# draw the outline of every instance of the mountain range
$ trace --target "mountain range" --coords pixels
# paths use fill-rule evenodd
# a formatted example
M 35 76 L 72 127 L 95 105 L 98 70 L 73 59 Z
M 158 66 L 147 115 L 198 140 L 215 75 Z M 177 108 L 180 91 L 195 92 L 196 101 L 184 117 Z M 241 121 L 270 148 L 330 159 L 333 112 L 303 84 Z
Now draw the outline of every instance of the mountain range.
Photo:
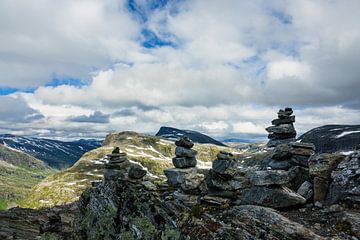
M 75 141 L 70 141 L 70 142 L 40 138 L 13 135 L 9 134 L 0 135 L 0 144 L 8 147 L 14 149 L 21 151 L 43 161 L 50 166 L 56 168 L 64 168 L 68 167 L 72 165 L 85 153 L 91 150 L 100 146 L 102 141 L 93 139 L 82 139 Z

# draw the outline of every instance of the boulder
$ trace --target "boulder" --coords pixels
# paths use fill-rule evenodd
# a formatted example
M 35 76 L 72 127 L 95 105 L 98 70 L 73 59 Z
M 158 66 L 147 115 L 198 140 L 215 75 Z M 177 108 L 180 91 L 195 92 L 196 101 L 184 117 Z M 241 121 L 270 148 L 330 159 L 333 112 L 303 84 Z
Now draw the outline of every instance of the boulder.
M 297 191 L 297 193 L 306 199 L 307 201 L 311 199 L 313 195 L 313 186 L 309 181 L 305 181 L 299 188 Z
M 183 157 L 194 158 L 196 156 L 197 152 L 196 150 L 191 149 L 183 147 L 176 147 L 175 151 L 175 155 L 178 157 Z
M 284 208 L 292 206 L 304 204 L 306 201 L 306 199 L 300 195 L 285 187 L 278 187 L 280 186 L 272 187 L 256 186 L 250 188 L 241 190 L 238 196 L 238 201 L 237 199 L 236 204 L 248 204 L 257 205 L 274 208 Z
M 310 156 L 297 155 L 293 155 L 290 160 L 293 164 L 294 165 L 296 165 L 306 167 L 308 168 L 309 166 L 308 159 L 309 161 Z
M 288 144 L 279 144 L 281 145 L 277 145 L 271 157 L 272 159 L 279 160 L 283 160 L 290 159 L 292 155 L 291 152 L 291 150 Z
M 336 168 L 339 163 L 344 160 L 345 157 L 342 155 L 323 153 L 325 154 L 320 154 L 312 155 L 309 159 L 308 161 L 309 165 L 309 172 L 310 176 L 314 177 L 318 177 L 326 179 L 329 179 L 332 171 Z
M 254 205 L 244 205 L 242 206 L 235 206 L 224 212 L 221 219 L 226 223 L 228 219 L 232 222 L 231 226 L 243 226 L 244 230 L 238 230 L 238 232 L 244 234 L 240 236 L 232 238 L 218 238 L 221 239 L 285 239 L 310 240 L 321 240 L 323 238 L 313 232 L 306 227 L 296 222 L 294 222 L 283 216 L 280 213 L 273 209 Z M 257 234 L 252 237 L 244 235 L 247 233 L 252 233 L 253 232 Z M 266 228 L 266 232 L 262 230 Z
M 342 161 L 332 173 L 331 175 L 332 181 L 329 188 L 329 192 L 327 196 L 327 203 L 330 204 L 340 201 L 345 201 L 355 203 L 360 203 L 360 151 L 356 151 L 348 156 L 346 160 Z
M 183 169 L 175 168 L 171 168 L 173 169 L 168 169 L 164 170 L 164 173 L 167 178 L 167 180 L 170 185 L 177 186 L 181 185 L 185 180 L 186 178 L 190 178 L 191 176 L 195 175 L 197 171 L 196 168 L 187 168 Z
M 251 184 L 255 186 L 259 186 L 278 185 L 283 185 L 288 183 L 290 179 L 289 178 L 287 171 L 281 170 L 265 170 L 263 171 L 255 171 L 250 174 L 249 175 L 249 179 Z
M 128 176 L 131 179 L 140 179 L 144 177 L 147 173 L 147 171 L 139 166 L 137 167 L 131 167 L 129 171 Z
M 243 178 L 237 177 L 237 179 L 228 179 L 223 177 L 223 176 L 216 174 L 212 174 L 209 179 L 208 184 L 210 188 L 215 188 L 220 190 L 229 191 L 235 191 L 241 189 L 247 188 L 251 186 L 251 184 L 247 176 L 243 176 Z
M 173 165 L 177 168 L 184 168 L 195 167 L 197 163 L 197 161 L 195 157 L 176 157 L 172 159 Z
M 189 148 L 189 149 L 193 147 L 194 145 L 194 144 L 188 137 L 184 137 L 179 140 L 175 141 L 175 145 L 181 147 Z

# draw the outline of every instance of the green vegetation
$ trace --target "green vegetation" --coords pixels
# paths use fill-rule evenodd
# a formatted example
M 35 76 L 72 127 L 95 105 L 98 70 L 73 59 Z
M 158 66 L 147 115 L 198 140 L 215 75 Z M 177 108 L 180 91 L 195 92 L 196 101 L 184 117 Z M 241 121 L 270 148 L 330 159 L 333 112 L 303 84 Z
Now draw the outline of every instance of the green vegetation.
M 118 146 L 123 151 L 127 153 L 129 160 L 137 162 L 148 169 L 149 172 L 164 180 L 163 170 L 173 167 L 172 160 L 175 150 L 175 146 L 174 142 L 157 137 L 133 132 L 122 132 L 108 135 L 104 142 L 102 147 L 95 149 L 84 154 L 78 162 L 72 167 L 54 174 L 50 176 L 33 188 L 22 206 L 31 208 L 50 207 L 55 205 L 69 203 L 77 200 L 85 189 L 91 185 L 91 181 L 98 181 L 102 180 L 104 171 L 104 157 L 112 151 L 114 146 Z M 194 149 L 198 151 L 197 159 L 199 160 L 199 166 L 204 165 L 211 166 L 211 162 L 215 159 L 218 152 L 222 150 L 236 153 L 236 149 L 208 144 L 195 144 Z M 236 154 L 245 159 L 254 153 L 241 152 Z
M 0 210 L 12 206 L 21 205 L 24 199 L 31 189 L 31 188 L 37 184 L 47 176 L 55 172 L 51 168 L 41 161 L 31 156 L 21 152 L 10 149 L 0 144 Z

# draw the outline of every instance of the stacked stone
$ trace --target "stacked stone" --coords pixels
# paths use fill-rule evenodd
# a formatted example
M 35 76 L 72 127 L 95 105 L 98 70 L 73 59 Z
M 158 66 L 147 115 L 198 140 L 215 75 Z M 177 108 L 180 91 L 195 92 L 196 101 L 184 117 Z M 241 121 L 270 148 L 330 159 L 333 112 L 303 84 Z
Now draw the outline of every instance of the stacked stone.
M 189 138 L 185 137 L 175 142 L 176 147 L 175 152 L 175 156 L 172 160 L 175 168 L 163 170 L 168 180 L 168 184 L 175 187 L 180 188 L 174 194 L 174 196 L 184 202 L 192 202 L 192 204 L 196 204 L 198 198 L 199 197 L 193 194 L 198 194 L 201 192 L 200 187 L 204 181 L 205 177 L 204 175 L 197 172 L 196 163 L 197 163 L 196 156 L 198 151 L 192 150 L 194 144 Z
M 270 139 L 267 145 L 269 147 L 274 147 L 280 144 L 287 143 L 294 141 L 296 136 L 296 132 L 294 127 L 293 124 L 295 121 L 295 116 L 292 116 L 293 112 L 292 108 L 287 107 L 283 111 L 281 108 L 278 113 L 278 118 L 273 120 L 272 123 L 273 126 L 266 128 L 266 131 L 269 132 L 268 138 Z
M 119 178 L 124 178 L 126 173 L 127 173 L 131 166 L 130 162 L 127 158 L 127 154 L 124 152 L 120 152 L 120 150 L 117 146 L 112 152 L 112 153 L 107 155 L 108 162 L 105 165 L 105 175 L 104 173 L 105 180 L 115 180 Z
M 208 195 L 202 198 L 206 203 L 210 200 L 215 203 L 215 199 L 209 197 L 217 196 L 216 201 L 220 204 L 226 201 L 224 200 L 220 201 L 220 199 L 227 199 L 234 204 L 250 204 L 259 205 L 276 208 L 282 208 L 305 203 L 305 199 L 300 195 L 285 187 L 292 179 L 292 175 L 283 170 L 263 170 L 260 166 L 248 167 L 243 167 L 236 161 L 231 153 L 221 152 L 217 155 L 217 159 L 213 162 L 213 166 L 207 179 Z
M 315 153 L 315 148 L 314 144 L 310 143 L 295 142 L 291 142 L 288 144 L 280 144 L 276 146 L 273 153 L 271 157 L 271 162 L 270 160 L 269 166 L 273 169 L 287 170 L 294 166 L 298 166 L 308 168 L 308 161 L 310 157 Z

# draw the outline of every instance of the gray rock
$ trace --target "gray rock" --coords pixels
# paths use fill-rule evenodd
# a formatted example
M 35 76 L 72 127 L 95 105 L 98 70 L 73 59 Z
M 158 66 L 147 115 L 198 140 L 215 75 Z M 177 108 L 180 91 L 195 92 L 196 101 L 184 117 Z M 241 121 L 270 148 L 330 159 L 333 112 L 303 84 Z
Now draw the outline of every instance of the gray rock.
M 323 203 L 323 200 L 324 202 L 328 190 L 329 182 L 329 181 L 323 178 L 318 177 L 314 177 L 313 181 L 314 187 L 314 202 L 319 202 Z
M 231 202 L 231 200 L 227 198 L 212 196 L 207 195 L 203 197 L 200 199 L 203 203 L 204 202 L 212 204 L 221 206 L 230 204 Z
M 293 112 L 292 108 L 286 107 L 288 108 L 283 109 L 285 110 L 280 109 L 278 112 L 278 116 L 280 119 L 288 117 L 292 115 L 293 113 Z
M 186 194 L 182 193 L 178 191 L 175 191 L 173 194 L 174 198 L 178 201 L 182 203 L 187 206 L 193 206 L 199 203 L 199 196 Z
M 226 191 L 235 191 L 241 189 L 247 188 L 251 186 L 251 184 L 247 176 L 244 176 L 241 180 L 239 177 L 236 179 L 225 179 L 219 176 L 215 175 L 214 177 L 213 175 L 209 181 L 209 186 L 218 189 Z
M 277 126 L 283 124 L 287 124 L 296 122 L 295 121 L 295 116 L 288 116 L 286 117 L 285 117 L 281 119 L 275 119 L 271 122 L 273 126 L 274 125 Z
M 309 161 L 309 172 L 310 176 L 314 177 L 318 177 L 326 179 L 330 179 L 331 172 L 335 169 L 340 162 L 344 160 L 345 157 L 342 155 L 323 153 L 325 154 L 319 154 L 313 155 L 309 158 L 308 163 Z
M 308 156 L 308 157 L 314 154 L 315 154 L 314 150 L 307 148 L 303 148 L 295 147 L 297 148 L 292 147 L 291 150 L 291 152 L 293 155 Z
M 288 144 L 280 144 L 278 145 L 277 145 L 271 157 L 272 159 L 279 160 L 283 160 L 290 159 L 292 155 L 291 152 L 291 150 Z
M 293 165 L 303 166 L 304 167 L 309 167 L 309 165 L 308 161 L 310 157 L 310 156 L 294 155 L 293 155 L 290 160 L 290 161 L 294 163 Z
M 360 151 L 357 151 L 352 154 L 348 156 L 345 160 L 338 165 L 336 169 L 332 172 L 331 176 L 332 180 L 327 197 L 326 203 L 331 204 L 341 201 L 345 201 L 355 203 L 360 203 Z
M 155 191 L 157 190 L 157 186 L 151 182 L 149 181 L 143 181 L 142 184 L 146 190 L 151 191 Z
M 291 142 L 290 145 L 291 147 L 296 148 L 303 148 L 310 149 L 315 151 L 315 145 L 313 143 L 301 142 Z
M 269 187 L 258 186 L 247 189 L 244 189 L 239 192 L 237 204 L 248 204 L 264 206 L 274 208 L 284 208 L 297 205 L 304 204 L 306 201 L 306 199 L 300 195 L 285 187 Z
M 215 172 L 220 174 L 224 174 L 227 169 L 232 165 L 232 161 L 230 160 L 223 160 L 217 159 L 213 161 L 212 166 L 212 170 Z
M 295 140 L 295 138 L 290 138 L 286 139 L 276 139 L 270 140 L 267 144 L 268 147 L 275 147 L 280 144 L 287 144 Z
M 176 147 L 175 151 L 175 155 L 178 157 L 183 157 L 194 158 L 196 156 L 197 152 L 197 151 L 192 149 L 181 147 Z
M 184 180 L 181 185 L 181 187 L 185 192 L 188 191 L 198 189 L 204 180 L 205 178 L 206 177 L 202 174 L 189 174 Z
M 195 157 L 176 157 L 172 159 L 173 165 L 177 168 L 184 168 L 195 167 L 197 163 L 197 161 Z
M 293 125 L 294 124 L 281 124 L 283 125 L 275 126 L 271 126 L 266 128 L 266 131 L 270 133 L 281 134 L 296 133 L 295 129 Z
M 307 201 L 312 198 L 313 194 L 313 186 L 309 181 L 305 181 L 299 188 L 297 191 L 298 194 L 304 197 Z
M 293 166 L 290 161 L 286 160 L 271 160 L 268 165 L 270 165 L 268 166 L 275 170 L 287 170 Z
M 281 170 L 265 170 L 263 171 L 255 171 L 250 174 L 249 175 L 249 179 L 251 184 L 255 186 L 259 186 L 278 185 L 283 185 L 288 183 L 290 179 L 289 178 L 287 171 Z
M 222 160 L 232 160 L 234 159 L 234 155 L 231 153 L 223 151 L 220 151 L 217 155 L 217 159 Z
M 169 185 L 179 186 L 180 185 L 184 182 L 186 178 L 192 175 L 195 175 L 197 171 L 196 168 L 185 168 L 187 169 L 171 168 L 173 169 L 168 169 L 164 170 L 164 173 L 167 178 Z
M 179 139 L 181 140 L 175 141 L 175 145 L 180 147 L 191 148 L 195 145 L 194 144 L 191 140 L 191 139 L 187 137 L 182 137 L 184 138 Z
M 128 176 L 131 179 L 140 179 L 144 177 L 147 173 L 147 171 L 139 166 L 137 167 L 133 166 L 135 167 L 131 167 L 129 171 Z

